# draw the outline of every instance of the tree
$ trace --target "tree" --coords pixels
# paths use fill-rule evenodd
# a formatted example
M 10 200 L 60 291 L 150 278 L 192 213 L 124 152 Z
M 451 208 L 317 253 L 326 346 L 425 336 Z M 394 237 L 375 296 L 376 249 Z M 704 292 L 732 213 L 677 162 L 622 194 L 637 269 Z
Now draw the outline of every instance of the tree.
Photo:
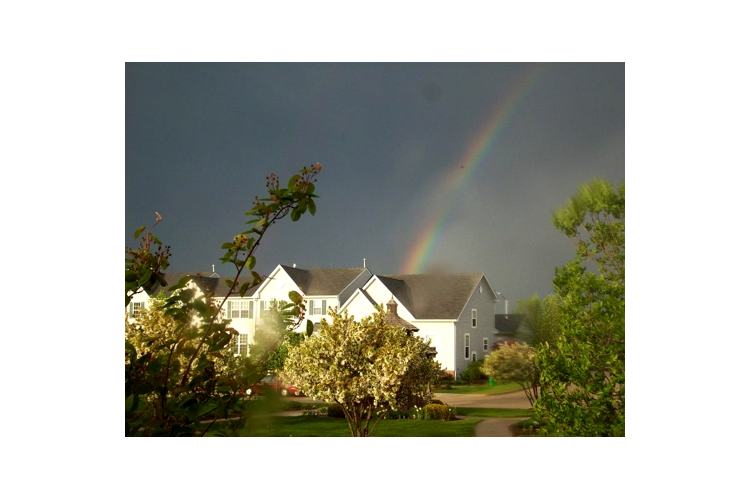
M 403 401 L 412 396 L 429 398 L 429 384 L 435 380 L 439 373 L 439 364 L 428 357 L 428 344 L 417 337 L 408 335 L 404 329 L 388 325 L 385 321 L 385 312 L 381 310 L 359 321 L 330 308 L 331 321 L 322 320 L 319 332 L 304 340 L 299 346 L 290 348 L 281 376 L 286 381 L 297 386 L 310 397 L 342 406 L 352 436 L 365 437 L 369 435 L 388 408 L 398 406 L 399 400 Z
M 259 378 L 259 367 L 246 357 L 234 357 L 227 348 L 236 332 L 228 326 L 229 320 L 220 320 L 222 307 L 232 292 L 244 296 L 251 283 L 237 284 L 243 269 L 251 270 L 256 285 L 262 278 L 254 271 L 256 250 L 268 229 L 278 221 L 288 216 L 295 222 L 306 212 L 316 214 L 314 183 L 322 167 L 318 164 L 303 169 L 283 186 L 274 173 L 266 178 L 268 198 L 256 199 L 248 212 L 250 228 L 221 246 L 226 251 L 220 261 L 235 265 L 235 278 L 226 280 L 230 291 L 223 298 L 204 293 L 189 285 L 190 278 L 186 276 L 168 290 L 171 295 L 157 308 L 173 322 L 163 330 L 126 337 L 125 361 L 126 435 L 176 435 L 183 436 L 204 435 L 215 421 L 241 409 L 242 388 L 247 387 Z M 138 229 L 133 237 L 142 239 L 137 249 L 126 248 L 125 282 L 126 286 L 126 307 L 134 295 L 142 290 L 152 292 L 159 286 L 166 286 L 164 272 L 169 264 L 169 247 L 164 247 L 153 233 L 154 228 L 163 218 L 157 213 L 156 223 L 147 232 L 145 226 Z M 305 314 L 300 294 L 290 293 L 290 303 L 283 310 L 291 322 L 299 321 Z M 200 423 L 207 418 L 212 419 L 208 425 Z
M 547 342 L 553 343 L 557 336 L 559 321 L 559 314 L 560 298 L 555 294 L 551 294 L 541 300 L 536 294 L 526 299 L 519 300 L 516 309 L 517 312 L 524 315 L 526 319 L 526 323 L 531 333 L 529 343 L 534 346 Z
M 289 324 L 288 317 L 283 311 L 290 306 L 284 300 L 279 303 L 272 301 L 270 308 L 265 311 L 262 325 L 256 330 L 253 343 L 250 347 L 250 357 L 261 367 L 264 372 L 273 373 L 278 373 L 282 370 L 290 348 L 298 345 L 312 334 L 313 327 L 312 323 L 308 322 L 306 331 L 297 331 Z
M 514 382 L 521 385 L 532 407 L 539 396 L 540 373 L 535 363 L 536 350 L 524 342 L 501 345 L 483 360 L 482 370 L 488 377 L 492 377 L 504 382 Z
M 540 369 L 541 393 L 535 408 L 549 432 L 561 435 L 590 436 L 623 436 L 625 431 L 625 191 L 624 184 L 615 191 L 607 181 L 595 180 L 580 188 L 564 207 L 558 208 L 553 217 L 553 224 L 576 244 L 576 258 L 556 271 L 553 285 L 560 299 L 559 334 L 554 344 L 546 343 L 538 348 L 537 363 Z

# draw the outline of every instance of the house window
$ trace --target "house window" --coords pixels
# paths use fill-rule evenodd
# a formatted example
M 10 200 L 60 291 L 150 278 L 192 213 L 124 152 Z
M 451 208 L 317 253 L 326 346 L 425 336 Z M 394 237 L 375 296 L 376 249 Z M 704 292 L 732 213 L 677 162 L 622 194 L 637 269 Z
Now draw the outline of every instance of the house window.
M 477 327 L 477 311 L 476 309 L 472 309 L 472 316 L 471 314 L 472 320 L 472 327 L 475 328 Z
M 227 301 L 227 316 L 232 319 L 251 318 L 253 317 L 253 312 L 249 300 L 244 300 L 240 301 Z
M 145 304 L 144 302 L 131 302 L 129 306 L 129 317 L 131 318 L 135 318 L 137 317 L 143 312 Z
M 464 355 L 465 359 L 469 359 L 470 355 L 470 334 L 466 333 L 464 337 Z
M 270 308 L 270 303 L 267 301 L 260 301 L 259 312 L 259 316 L 263 318 L 266 314 L 266 313 Z
M 248 345 L 248 334 L 239 334 L 238 350 L 238 354 L 243 355 L 247 355 Z
M 485 337 L 483 339 L 483 351 L 488 351 L 489 345 L 489 339 Z
M 309 300 L 309 309 L 310 313 L 314 315 L 318 315 L 325 314 L 327 309 L 326 306 L 326 300 L 321 300 L 316 302 L 315 300 Z
M 476 352 L 472 352 L 471 355 L 471 360 L 472 362 L 477 361 L 477 354 Z

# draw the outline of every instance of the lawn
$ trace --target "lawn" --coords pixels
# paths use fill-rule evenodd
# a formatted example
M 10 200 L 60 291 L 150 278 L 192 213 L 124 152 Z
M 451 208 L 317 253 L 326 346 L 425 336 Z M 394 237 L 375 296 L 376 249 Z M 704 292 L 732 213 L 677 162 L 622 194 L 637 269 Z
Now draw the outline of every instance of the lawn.
M 331 418 L 320 416 L 274 416 L 269 413 L 315 407 L 325 407 L 325 403 L 307 404 L 303 405 L 296 401 L 284 398 L 262 398 L 247 401 L 246 408 L 254 416 L 246 418 L 243 427 L 239 429 L 237 435 L 248 437 L 350 437 L 350 432 L 345 419 Z M 438 420 L 381 420 L 375 427 L 371 437 L 475 437 L 474 427 L 482 418 L 531 418 L 533 414 L 532 410 L 491 408 L 473 408 L 457 407 L 455 413 L 464 418 L 447 422 Z M 502 386 L 489 387 L 489 385 L 457 386 L 455 391 L 440 389 L 440 392 L 488 394 L 518 390 L 518 386 L 514 384 L 506 384 Z M 217 423 L 212 426 L 208 435 L 221 435 L 229 431 L 229 425 Z
M 284 398 L 273 394 L 245 399 L 240 410 L 223 416 L 230 418 L 212 424 L 206 436 L 283 437 L 349 437 L 350 433 L 346 420 L 342 418 L 331 418 L 319 415 L 308 415 L 318 409 L 323 409 L 329 405 L 322 402 L 312 401 L 308 398 Z M 398 419 L 380 420 L 370 435 L 376 437 L 475 437 L 475 426 L 484 418 L 522 418 L 533 419 L 533 411 L 521 409 L 477 408 L 458 407 L 453 411 L 462 418 L 450 421 L 432 420 Z M 440 399 L 440 394 L 500 394 L 513 391 L 521 390 L 520 385 L 513 383 L 491 385 L 487 382 L 479 384 L 465 384 L 434 387 L 435 399 Z M 278 413 L 291 411 L 304 412 L 302 416 L 283 416 Z M 217 414 L 204 414 L 205 425 Z
M 350 437 L 350 432 L 345 419 L 303 416 L 293 417 L 269 417 L 247 418 L 244 428 L 239 429 L 239 436 L 252 437 Z M 448 421 L 430 420 L 381 420 L 370 435 L 373 437 L 471 437 L 475 435 L 474 429 L 480 418 L 467 418 L 459 420 Z M 214 435 L 224 429 L 215 425 L 209 435 Z

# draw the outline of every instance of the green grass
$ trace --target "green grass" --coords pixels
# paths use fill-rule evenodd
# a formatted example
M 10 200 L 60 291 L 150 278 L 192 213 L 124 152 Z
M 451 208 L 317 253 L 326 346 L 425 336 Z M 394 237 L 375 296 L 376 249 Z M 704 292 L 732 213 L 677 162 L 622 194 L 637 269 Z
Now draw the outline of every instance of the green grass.
M 251 417 L 245 419 L 214 424 L 206 435 L 211 436 L 228 435 L 238 437 L 352 437 L 345 419 L 320 416 L 314 417 L 308 416 L 292 417 L 264 415 Z M 500 408 L 459 408 L 457 414 L 468 418 L 447 421 L 437 420 L 382 420 L 374 426 L 370 426 L 371 432 L 370 437 L 474 437 L 474 427 L 484 418 L 531 418 L 534 413 L 529 410 L 516 410 Z
M 452 394 L 498 394 L 523 389 L 520 385 L 516 383 L 497 384 L 493 387 L 490 387 L 488 383 L 473 385 L 453 385 L 450 389 L 444 388 L 434 388 L 433 392 L 437 394 L 441 393 Z
M 350 437 L 350 432 L 345 419 L 322 417 L 301 416 L 295 417 L 268 415 L 274 412 L 300 409 L 303 405 L 294 400 L 270 398 L 246 401 L 247 417 L 236 435 L 250 437 Z M 457 407 L 456 411 L 458 415 L 468 418 L 446 422 L 437 420 L 380 420 L 371 435 L 376 437 L 475 437 L 475 426 L 482 418 L 531 418 L 533 414 L 532 410 L 489 408 L 471 408 Z M 489 388 L 489 385 L 458 386 L 456 391 L 438 390 L 440 392 L 487 394 L 506 392 L 520 388 L 515 384 L 506 384 Z M 220 435 L 229 431 L 230 423 L 215 423 L 207 435 Z M 328 405 L 322 403 L 303 406 L 323 407 Z
M 350 432 L 345 419 L 299 416 L 301 417 L 256 417 L 247 419 L 244 428 L 239 429 L 239 436 L 254 437 L 350 437 Z M 474 427 L 481 420 L 476 417 L 445 422 L 436 420 L 381 420 L 370 435 L 373 437 L 475 437 Z M 216 426 L 211 434 L 222 430 L 222 426 Z
M 488 408 L 470 408 L 458 407 L 456 410 L 458 415 L 462 416 L 466 416 L 486 418 L 521 418 L 532 417 L 534 414 L 532 410 L 514 409 Z
M 303 404 L 293 398 L 263 398 L 247 401 L 248 417 L 230 421 L 214 423 L 206 435 L 212 437 L 225 436 L 242 437 L 352 437 L 345 419 L 306 415 L 295 417 L 269 415 L 274 412 L 326 407 L 326 403 Z M 456 414 L 465 418 L 446 422 L 439 420 L 381 420 L 374 426 L 370 426 L 371 432 L 370 437 L 474 437 L 474 427 L 484 418 L 533 418 L 532 410 L 497 408 L 472 408 L 456 407 Z M 435 394 L 495 394 L 522 389 L 518 384 L 498 384 L 492 387 L 487 382 L 476 385 L 456 385 L 449 388 L 442 387 L 434 389 Z

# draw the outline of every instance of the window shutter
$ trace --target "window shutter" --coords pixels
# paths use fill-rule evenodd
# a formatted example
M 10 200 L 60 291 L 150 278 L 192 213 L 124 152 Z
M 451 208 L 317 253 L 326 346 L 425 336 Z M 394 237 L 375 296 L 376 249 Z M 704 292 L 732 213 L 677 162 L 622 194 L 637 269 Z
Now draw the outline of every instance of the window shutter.
M 231 301 L 227 301 L 227 307 L 226 305 L 227 314 L 227 318 L 230 319 L 231 319 L 232 315 L 231 311 L 232 307 L 231 308 L 232 303 Z
M 327 302 L 326 300 L 322 300 L 322 313 L 324 316 L 327 312 Z
M 133 316 L 133 302 L 131 301 L 128 306 L 128 317 L 132 318 Z

